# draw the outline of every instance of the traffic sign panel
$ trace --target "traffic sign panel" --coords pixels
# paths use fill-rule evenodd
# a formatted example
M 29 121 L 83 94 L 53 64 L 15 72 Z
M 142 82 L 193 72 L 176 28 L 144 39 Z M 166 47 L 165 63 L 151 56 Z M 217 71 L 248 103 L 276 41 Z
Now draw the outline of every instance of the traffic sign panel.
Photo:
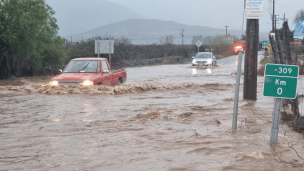
M 195 44 L 198 46 L 196 47 L 200 47 L 202 45 L 202 41 L 198 40 Z
M 267 48 L 269 51 L 272 50 L 272 46 L 269 44 L 267 47 Z
M 270 40 L 264 40 L 262 43 L 262 48 L 267 48 L 268 45 L 270 45 Z
M 297 79 L 299 71 L 299 67 L 294 65 L 288 65 L 272 64 L 266 64 L 265 73 L 265 75 L 277 76 L 292 77 L 296 77 Z
M 263 0 L 246 0 L 245 3 L 245 16 L 247 16 L 249 18 L 258 18 L 263 15 Z
M 114 40 L 95 40 L 95 54 L 99 54 L 97 53 L 104 54 L 109 54 L 109 50 L 111 50 L 111 54 L 115 53 L 114 52 Z M 111 44 L 111 48 L 110 46 Z
M 299 66 L 289 65 L 288 65 L 266 64 L 265 69 L 264 83 L 263 94 L 265 96 L 267 96 L 279 98 L 285 98 L 292 99 L 296 98 L 297 81 L 298 77 L 299 70 Z

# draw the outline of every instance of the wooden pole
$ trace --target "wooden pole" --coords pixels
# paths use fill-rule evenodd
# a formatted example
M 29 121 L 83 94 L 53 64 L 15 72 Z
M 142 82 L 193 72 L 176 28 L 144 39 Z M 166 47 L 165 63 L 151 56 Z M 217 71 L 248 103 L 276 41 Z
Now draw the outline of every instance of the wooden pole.
M 257 59 L 258 53 L 259 33 L 259 20 L 257 19 L 247 19 L 246 40 L 246 51 L 245 55 L 244 72 L 244 80 L 243 97 L 244 99 L 255 100 L 257 99 Z
M 285 48 L 286 52 L 285 56 L 286 64 L 290 65 L 295 64 L 297 64 L 293 62 L 291 52 L 290 41 L 289 28 L 287 20 L 285 23 L 284 21 L 283 28 L 283 41 Z
M 284 48 L 283 50 L 282 42 L 280 38 L 279 31 L 277 30 L 276 29 L 275 34 L 276 39 L 275 41 L 278 51 L 278 55 L 279 59 L 278 64 L 285 64 L 284 53 L 283 54 Z
M 280 59 L 278 57 L 278 49 L 277 45 L 273 36 L 269 36 L 269 37 L 271 44 L 274 57 L 275 61 L 276 64 L 280 64 Z

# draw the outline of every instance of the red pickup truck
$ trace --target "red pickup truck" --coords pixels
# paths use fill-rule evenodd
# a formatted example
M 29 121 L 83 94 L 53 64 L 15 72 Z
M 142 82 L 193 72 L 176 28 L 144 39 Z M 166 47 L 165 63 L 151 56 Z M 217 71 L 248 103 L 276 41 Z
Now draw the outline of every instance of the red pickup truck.
M 127 75 L 125 69 L 111 70 L 110 66 L 106 58 L 78 58 L 71 60 L 65 68 L 62 73 L 56 76 L 51 79 L 51 85 L 56 85 L 64 83 L 78 83 L 84 85 L 102 85 L 111 86 L 124 83 L 126 81 Z

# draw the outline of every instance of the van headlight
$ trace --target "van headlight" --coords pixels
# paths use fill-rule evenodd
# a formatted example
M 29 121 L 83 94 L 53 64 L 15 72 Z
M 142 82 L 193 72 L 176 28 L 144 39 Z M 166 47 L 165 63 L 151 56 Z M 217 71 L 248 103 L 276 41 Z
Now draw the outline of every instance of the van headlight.
M 58 81 L 51 81 L 51 85 L 58 85 Z
M 93 85 L 93 81 L 87 80 L 83 82 L 82 81 L 82 85 L 88 86 L 89 85 Z
M 192 63 L 196 63 L 196 59 L 193 59 Z
M 211 63 L 212 61 L 213 60 L 209 59 L 208 58 L 207 63 Z

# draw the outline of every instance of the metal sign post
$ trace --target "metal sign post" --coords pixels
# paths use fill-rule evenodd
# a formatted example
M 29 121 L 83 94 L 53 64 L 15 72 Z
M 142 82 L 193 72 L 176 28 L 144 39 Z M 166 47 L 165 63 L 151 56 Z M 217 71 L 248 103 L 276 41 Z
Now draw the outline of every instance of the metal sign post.
M 199 48 L 202 44 L 202 41 L 199 40 L 195 43 L 198 48 L 198 54 L 199 52 Z
M 97 45 L 98 51 L 98 59 L 100 56 L 100 42 L 98 42 L 98 47 Z
M 277 144 L 278 138 L 281 109 L 281 102 L 282 102 L 281 98 L 285 98 L 292 99 L 296 98 L 297 82 L 299 71 L 299 67 L 294 65 L 286 65 L 270 64 L 266 64 L 265 68 L 264 81 L 263 95 L 266 96 L 271 97 L 275 97 L 275 101 L 273 113 L 271 132 L 270 139 L 270 144 Z
M 274 108 L 273 113 L 272 123 L 270 139 L 270 144 L 277 144 L 278 140 L 279 126 L 280 121 L 281 107 L 282 99 L 280 98 L 275 98 Z
M 239 95 L 239 91 L 240 79 L 241 73 L 242 57 L 242 52 L 239 52 L 238 62 L 237 73 L 235 89 L 234 103 L 233 118 L 232 126 L 232 130 L 236 130 L 237 128 L 237 117 L 238 109 Z
M 109 62 L 111 68 L 111 42 L 109 42 Z

